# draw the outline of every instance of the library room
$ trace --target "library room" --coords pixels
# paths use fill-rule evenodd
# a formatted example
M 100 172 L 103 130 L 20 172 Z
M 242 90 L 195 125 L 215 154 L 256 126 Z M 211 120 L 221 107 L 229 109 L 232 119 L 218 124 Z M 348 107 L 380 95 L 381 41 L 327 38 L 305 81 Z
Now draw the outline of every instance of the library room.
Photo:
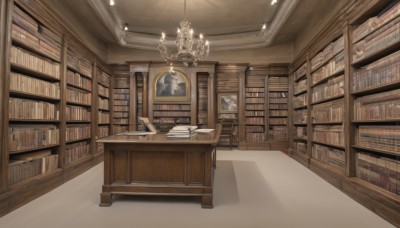
M 148 0 L 0 0 L 0 228 L 28 227 L 37 228 L 103 227 L 184 228 L 210 227 L 255 228 L 275 227 L 279 228 L 400 227 L 400 0 Z

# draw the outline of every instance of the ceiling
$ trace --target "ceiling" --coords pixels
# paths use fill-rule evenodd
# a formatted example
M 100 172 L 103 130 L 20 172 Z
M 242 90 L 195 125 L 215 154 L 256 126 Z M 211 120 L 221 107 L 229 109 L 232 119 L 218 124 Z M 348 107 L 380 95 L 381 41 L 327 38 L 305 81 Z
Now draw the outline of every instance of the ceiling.
M 210 45 L 213 50 L 229 50 L 255 48 L 263 47 L 293 40 L 307 24 L 310 13 L 317 14 L 322 18 L 329 7 L 334 5 L 338 1 L 324 0 L 278 0 L 277 4 L 271 6 L 271 0 L 187 0 L 186 11 L 187 17 L 191 22 L 196 34 L 202 33 L 210 41 Z M 150 50 L 155 50 L 159 41 L 161 32 L 165 32 L 171 45 L 173 45 L 179 23 L 184 17 L 184 0 L 115 0 L 115 6 L 109 6 L 109 0 L 70 0 L 66 1 L 52 0 L 43 0 L 47 2 L 53 2 L 53 4 L 60 4 L 62 9 L 69 10 L 83 25 L 92 34 L 107 44 L 118 44 L 122 46 Z M 124 31 L 123 26 L 127 22 L 130 30 Z M 265 30 L 260 29 L 264 23 L 269 24 Z

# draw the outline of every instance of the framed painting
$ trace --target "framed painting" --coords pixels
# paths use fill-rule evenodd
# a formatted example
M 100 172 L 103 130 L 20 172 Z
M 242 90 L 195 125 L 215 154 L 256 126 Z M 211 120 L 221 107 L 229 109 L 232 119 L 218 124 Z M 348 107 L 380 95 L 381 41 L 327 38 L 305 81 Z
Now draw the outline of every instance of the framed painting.
M 218 113 L 237 113 L 238 108 L 237 107 L 238 101 L 237 97 L 237 93 L 219 93 L 218 96 Z
M 176 101 L 190 101 L 190 82 L 185 74 L 181 72 L 177 71 L 166 71 L 161 73 L 155 78 L 154 83 L 154 101 L 169 101 L 167 102 Z

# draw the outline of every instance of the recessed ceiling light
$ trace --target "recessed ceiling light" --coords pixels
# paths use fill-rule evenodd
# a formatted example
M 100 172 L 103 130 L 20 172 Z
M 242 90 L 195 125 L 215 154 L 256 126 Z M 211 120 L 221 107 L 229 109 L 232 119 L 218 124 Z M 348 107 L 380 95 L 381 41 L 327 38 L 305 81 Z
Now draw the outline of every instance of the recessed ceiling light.
M 115 4 L 114 0 L 110 0 L 109 3 L 110 6 L 116 5 Z
M 271 5 L 273 5 L 277 3 L 277 0 L 272 0 L 271 3 Z

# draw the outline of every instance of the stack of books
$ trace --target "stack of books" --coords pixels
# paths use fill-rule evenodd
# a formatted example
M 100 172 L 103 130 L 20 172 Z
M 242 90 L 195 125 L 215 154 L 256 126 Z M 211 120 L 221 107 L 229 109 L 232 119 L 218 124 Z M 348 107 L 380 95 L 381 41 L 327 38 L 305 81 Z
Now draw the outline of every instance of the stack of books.
M 167 138 L 172 139 L 189 139 L 194 137 L 197 136 L 197 131 L 196 133 L 197 126 L 183 125 L 178 125 L 174 127 L 166 134 Z

